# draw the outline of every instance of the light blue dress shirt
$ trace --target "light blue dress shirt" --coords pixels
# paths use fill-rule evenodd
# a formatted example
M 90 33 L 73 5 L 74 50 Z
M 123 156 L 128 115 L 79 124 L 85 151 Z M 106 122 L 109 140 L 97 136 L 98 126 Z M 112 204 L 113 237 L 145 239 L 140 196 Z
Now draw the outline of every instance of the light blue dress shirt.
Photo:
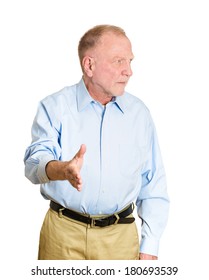
M 83 213 L 94 215 L 103 214 L 110 214 L 119 211 L 132 202 L 136 203 L 138 215 L 142 218 L 141 241 L 141 252 L 157 255 L 159 244 L 159 240 L 166 224 L 168 213 L 169 201 L 166 189 L 165 174 L 154 125 L 148 109 L 138 98 L 126 92 L 122 96 L 116 97 L 105 106 L 91 98 L 82 79 L 78 84 L 65 88 L 58 92 L 47 97 L 40 102 L 37 113 L 32 126 L 32 142 L 25 152 L 25 176 L 35 184 L 41 184 L 41 193 L 47 199 L 55 201 L 67 208 Z M 79 149 L 81 144 L 85 144 L 87 148 L 81 173 L 83 184 L 81 193 L 72 187 L 68 181 L 49 181 L 45 171 L 46 164 L 52 160 L 70 161 Z

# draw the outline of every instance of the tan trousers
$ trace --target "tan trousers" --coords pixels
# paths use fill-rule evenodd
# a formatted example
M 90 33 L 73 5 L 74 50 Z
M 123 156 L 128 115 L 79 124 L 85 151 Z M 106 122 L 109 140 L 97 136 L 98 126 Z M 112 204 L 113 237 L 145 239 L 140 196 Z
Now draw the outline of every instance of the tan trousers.
M 56 212 L 51 209 L 49 209 L 46 215 L 41 229 L 40 238 L 38 259 L 41 260 L 134 260 L 139 258 L 139 241 L 137 229 L 135 222 L 131 224 L 120 224 L 103 227 L 92 227 L 83 223 L 70 219 L 64 216 L 60 217 Z

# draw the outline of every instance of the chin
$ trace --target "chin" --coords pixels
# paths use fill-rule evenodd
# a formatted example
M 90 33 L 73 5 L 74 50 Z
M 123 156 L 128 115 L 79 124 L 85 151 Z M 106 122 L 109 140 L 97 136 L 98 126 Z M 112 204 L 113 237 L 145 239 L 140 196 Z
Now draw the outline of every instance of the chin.
M 115 98 L 117 96 L 122 96 L 124 94 L 125 90 L 121 91 L 116 91 L 114 94 Z
M 113 88 L 110 93 L 112 93 L 110 94 L 114 97 L 121 96 L 124 94 L 125 90 L 125 86 L 119 86 L 121 87 L 116 86 L 118 87 Z
M 124 90 L 123 92 L 121 92 L 116 96 L 122 96 L 124 94 Z

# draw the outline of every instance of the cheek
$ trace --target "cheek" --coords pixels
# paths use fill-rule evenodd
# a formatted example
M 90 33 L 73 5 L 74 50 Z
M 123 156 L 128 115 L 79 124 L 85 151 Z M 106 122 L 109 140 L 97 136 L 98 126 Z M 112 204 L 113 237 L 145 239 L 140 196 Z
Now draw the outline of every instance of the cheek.
M 116 75 L 116 71 L 111 70 L 113 69 L 102 67 L 98 68 L 95 74 L 95 80 L 96 78 L 98 82 L 99 81 L 103 84 L 111 84 L 115 79 Z
M 110 87 L 114 86 L 115 82 L 120 78 L 120 71 L 119 71 L 113 67 L 109 66 L 111 65 L 103 64 L 99 64 L 101 65 L 97 65 L 97 66 L 94 73 L 94 81 L 95 81 L 106 87 L 110 88 Z
M 106 80 L 107 83 L 110 84 L 114 83 L 118 78 L 120 76 L 117 70 L 109 67 L 110 68 L 106 68 L 102 71 L 104 72 L 101 72 L 101 76 L 103 76 L 103 79 Z

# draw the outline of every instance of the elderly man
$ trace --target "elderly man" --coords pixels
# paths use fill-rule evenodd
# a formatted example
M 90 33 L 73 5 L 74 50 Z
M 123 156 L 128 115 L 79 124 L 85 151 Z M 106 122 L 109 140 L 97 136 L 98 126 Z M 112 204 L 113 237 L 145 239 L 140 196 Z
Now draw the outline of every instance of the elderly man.
M 138 98 L 125 91 L 126 86 L 132 74 L 131 63 L 134 57 L 131 44 L 123 29 L 110 25 L 98 25 L 86 32 L 79 42 L 78 50 L 83 76 L 78 84 L 65 88 L 58 92 L 47 97 L 40 102 L 32 128 L 32 142 L 25 154 L 25 174 L 35 184 L 41 184 L 41 192 L 43 197 L 51 201 L 40 234 L 39 259 L 72 259 L 76 260 L 109 259 L 157 259 L 160 237 L 165 227 L 168 215 L 169 202 L 166 187 L 165 174 L 154 125 L 148 109 Z M 138 215 L 142 221 L 139 237 L 133 214 L 134 205 L 136 205 Z

